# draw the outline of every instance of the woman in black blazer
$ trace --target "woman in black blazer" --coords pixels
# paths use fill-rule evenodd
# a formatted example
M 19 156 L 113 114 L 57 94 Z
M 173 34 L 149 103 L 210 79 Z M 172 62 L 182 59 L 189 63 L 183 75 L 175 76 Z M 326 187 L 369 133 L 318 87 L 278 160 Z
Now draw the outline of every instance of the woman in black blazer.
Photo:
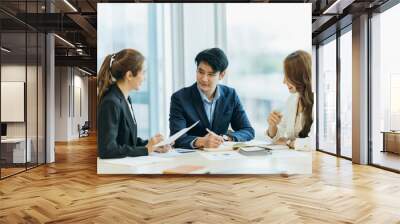
M 117 53 L 106 57 L 100 69 L 98 76 L 98 114 L 97 118 L 98 126 L 97 140 L 98 152 L 100 158 L 120 158 L 128 156 L 134 157 L 137 156 L 144 156 L 154 151 L 161 152 L 165 152 L 169 150 L 171 146 L 155 147 L 153 146 L 163 140 L 163 136 L 159 134 L 148 140 L 143 140 L 137 136 L 137 125 L 133 110 L 132 103 L 129 94 L 132 90 L 139 90 L 144 78 L 144 73 L 143 69 L 144 57 L 140 52 L 132 49 L 125 49 Z

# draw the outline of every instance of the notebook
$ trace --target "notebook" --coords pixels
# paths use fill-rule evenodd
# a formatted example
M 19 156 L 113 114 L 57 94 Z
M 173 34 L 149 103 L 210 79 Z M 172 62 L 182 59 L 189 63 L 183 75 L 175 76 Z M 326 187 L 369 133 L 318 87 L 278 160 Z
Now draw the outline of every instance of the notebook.
M 252 156 L 267 155 L 271 154 L 271 151 L 272 150 L 261 147 L 244 147 L 239 149 L 239 153 L 243 155 Z

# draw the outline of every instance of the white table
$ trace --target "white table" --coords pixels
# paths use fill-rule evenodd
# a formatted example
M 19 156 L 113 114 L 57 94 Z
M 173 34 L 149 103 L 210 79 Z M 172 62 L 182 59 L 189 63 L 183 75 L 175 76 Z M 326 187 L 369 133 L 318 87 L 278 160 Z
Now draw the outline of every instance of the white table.
M 30 138 L 27 138 L 27 141 L 25 141 L 25 138 L 7 138 L 5 139 L 1 139 L 2 148 L 2 152 L 4 152 L 8 150 L 12 150 L 12 163 L 25 163 L 25 162 L 27 158 L 27 162 L 31 162 L 31 145 L 32 143 Z M 25 144 L 27 142 L 26 152 L 25 150 Z M 8 147 L 12 147 L 11 149 Z
M 97 165 L 97 170 L 98 174 L 162 174 L 164 170 L 173 168 L 182 165 L 194 165 L 203 166 L 207 172 L 202 171 L 199 173 L 222 174 L 311 174 L 312 172 L 312 152 L 298 151 L 290 149 L 277 149 L 271 151 L 272 153 L 267 155 L 245 156 L 236 151 L 227 151 L 228 158 L 224 160 L 218 160 L 220 155 L 213 152 L 198 151 L 190 153 L 181 153 L 173 152 L 166 154 L 153 154 L 149 156 L 135 157 L 128 157 L 120 159 L 102 159 L 98 158 Z

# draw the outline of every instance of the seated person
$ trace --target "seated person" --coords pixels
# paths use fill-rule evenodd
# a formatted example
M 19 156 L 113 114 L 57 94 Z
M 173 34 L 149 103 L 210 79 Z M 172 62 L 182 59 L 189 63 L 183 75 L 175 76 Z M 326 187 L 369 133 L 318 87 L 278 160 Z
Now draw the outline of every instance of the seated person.
M 188 127 L 199 120 L 201 121 L 183 136 L 177 139 L 174 146 L 178 148 L 216 148 L 225 141 L 248 141 L 254 138 L 254 130 L 251 125 L 243 108 L 236 91 L 232 88 L 219 84 L 226 74 L 226 69 L 228 65 L 228 59 L 222 50 L 218 48 L 211 48 L 203 51 L 198 54 L 195 59 L 197 67 L 197 82 L 189 87 L 183 88 L 172 95 L 171 100 L 169 120 L 170 124 L 170 134 L 172 135 L 184 128 Z M 230 124 L 234 132 L 227 132 Z
M 97 125 L 98 123 L 97 137 L 98 155 L 101 159 L 130 157 L 145 156 L 153 152 L 166 152 L 170 149 L 169 145 L 158 147 L 154 146 L 163 140 L 163 136 L 158 134 L 148 140 L 144 140 L 137 136 L 137 123 L 134 113 L 130 93 L 135 90 L 139 90 L 145 77 L 143 66 L 145 58 L 141 53 L 133 49 L 124 49 L 115 54 L 107 56 L 103 62 L 98 75 L 98 87 L 99 91 L 98 100 L 98 108 Z
M 309 136 L 313 121 L 312 112 L 314 100 L 313 96 L 311 80 L 311 55 L 305 51 L 299 50 L 287 56 L 284 61 L 284 78 L 283 83 L 286 84 L 291 95 L 288 99 L 283 113 L 279 111 L 275 111 L 271 112 L 267 119 L 269 128 L 266 131 L 266 136 L 276 144 L 285 144 L 292 148 L 311 150 L 312 139 Z

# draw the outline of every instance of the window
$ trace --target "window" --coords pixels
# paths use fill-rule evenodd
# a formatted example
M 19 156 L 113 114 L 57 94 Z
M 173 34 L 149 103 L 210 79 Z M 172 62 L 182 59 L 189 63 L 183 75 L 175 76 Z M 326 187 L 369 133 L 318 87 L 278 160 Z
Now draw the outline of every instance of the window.
M 400 170 L 400 149 L 400 134 L 391 132 L 400 130 L 400 106 L 399 102 L 400 88 L 400 64 L 398 60 L 398 52 L 400 52 L 400 46 L 398 42 L 400 35 L 398 31 L 398 22 L 400 19 L 400 5 L 397 5 L 380 14 L 376 14 L 371 20 L 372 26 L 372 59 L 371 90 L 372 94 L 371 105 L 371 117 L 372 123 L 371 127 L 372 143 L 372 163 L 378 165 L 398 170 Z M 386 135 L 387 139 L 383 139 Z M 384 132 L 389 132 L 384 135 Z
M 318 137 L 319 135 L 318 144 L 319 149 L 328 152 L 337 154 L 336 153 L 336 91 L 336 40 L 334 36 L 331 41 L 319 46 L 319 59 L 318 57 L 319 68 L 318 75 L 319 73 L 318 92 L 318 100 L 319 98 L 318 107 L 318 132 L 319 130 Z
M 2 116 L 1 120 L 2 126 L 7 128 L 4 134 L 0 148 L 0 179 L 45 163 L 45 78 L 45 67 L 44 69 L 46 55 L 45 48 L 46 41 L 44 33 L 29 27 L 9 16 L 0 12 L 0 17 L 5 21 L 6 19 L 9 23 L 3 24 L 0 33 L 1 56 L 0 58 L 1 104 L 0 108 Z M 40 6 L 45 2 L 41 1 L 33 2 L 21 2 L 17 5 L 20 7 L 20 14 L 29 13 L 38 13 L 42 12 Z M 16 97 L 17 101 L 3 100 L 8 95 L 8 99 L 13 92 Z M 16 110 L 11 110 L 13 105 Z
M 302 4 L 227 4 L 226 11 L 227 35 L 227 51 L 230 62 L 227 75 L 228 85 L 235 88 L 240 98 L 256 134 L 256 138 L 262 139 L 265 138 L 265 131 L 267 127 L 267 118 L 270 112 L 275 109 L 281 109 L 284 105 L 289 95 L 288 89 L 283 83 L 283 61 L 286 56 L 292 52 L 300 49 L 305 50 L 311 53 L 311 29 L 310 18 L 311 12 L 310 5 Z M 283 9 L 290 17 L 283 17 L 277 13 L 283 12 L 277 8 Z
M 150 136 L 150 101 L 149 80 L 151 80 L 155 74 L 147 69 L 155 67 L 148 64 L 154 63 L 155 58 L 150 53 L 149 41 L 151 34 L 149 28 L 152 14 L 150 12 L 151 8 L 151 4 L 99 4 L 98 11 L 98 24 L 102 24 L 98 28 L 98 53 L 97 68 L 99 69 L 104 59 L 107 55 L 115 53 L 126 48 L 132 48 L 142 53 L 146 58 L 145 70 L 147 71 L 145 80 L 141 87 L 140 91 L 132 93 L 131 96 L 133 100 L 133 107 L 135 112 L 136 120 L 140 121 L 140 125 L 138 125 L 138 137 L 147 138 Z
M 340 139 L 341 145 L 341 155 L 350 158 L 352 157 L 352 34 L 351 30 L 341 35 L 340 40 L 340 119 L 341 135 Z

